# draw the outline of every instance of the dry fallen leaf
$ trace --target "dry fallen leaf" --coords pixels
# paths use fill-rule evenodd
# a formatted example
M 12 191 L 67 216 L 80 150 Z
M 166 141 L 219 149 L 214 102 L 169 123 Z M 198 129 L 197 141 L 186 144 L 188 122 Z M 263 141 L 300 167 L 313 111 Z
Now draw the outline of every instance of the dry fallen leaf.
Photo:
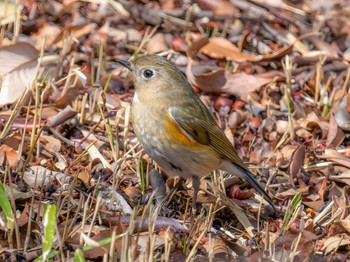
M 19 158 L 17 153 L 14 149 L 10 147 L 5 144 L 4 144 L 0 146 L 0 165 L 2 166 L 6 166 L 5 159 L 5 157 L 7 162 L 11 168 L 16 168 L 18 165 L 20 159 Z
M 204 9 L 212 10 L 215 14 L 220 15 L 226 15 L 233 16 L 233 17 L 237 15 L 238 11 L 232 2 L 224 0 L 199 0 L 197 1 L 200 7 Z
M 326 149 L 323 155 L 317 156 L 318 158 L 322 159 L 326 159 L 330 161 L 332 161 L 336 163 L 344 166 L 350 168 L 350 161 L 349 157 L 347 157 L 341 154 L 337 151 L 333 149 Z
M 292 184 L 293 179 L 296 178 L 300 170 L 303 165 L 306 151 L 305 147 L 301 145 L 294 151 L 290 165 L 290 172 L 289 183 Z
M 297 234 L 288 232 L 286 233 L 282 236 L 278 237 L 274 243 L 273 243 L 275 248 L 280 251 L 284 250 L 289 254 L 294 251 L 291 249 L 296 245 L 296 249 L 297 253 L 293 256 L 295 260 L 301 261 L 305 261 L 305 259 L 309 258 L 313 251 L 314 240 L 318 237 L 313 233 L 305 230 Z M 292 243 L 297 240 L 298 238 L 299 242 L 297 243 Z M 299 239 L 299 235 L 301 235 L 300 239 Z
M 0 65 L 0 107 L 4 105 L 9 104 L 16 102 L 21 95 L 25 89 L 30 87 L 35 78 L 38 61 L 37 61 L 39 53 L 33 46 L 27 43 L 18 43 L 13 45 L 5 46 L 0 47 L 0 61 L 6 61 L 6 63 L 2 62 Z
M 224 38 L 218 37 L 212 37 L 207 44 L 201 47 L 199 51 L 215 59 L 225 59 L 230 61 L 241 62 L 248 62 L 269 61 L 279 59 L 286 55 L 291 53 L 294 44 L 290 44 L 270 54 L 256 56 L 244 53 L 230 41 Z
M 257 75 L 249 75 L 243 72 L 232 74 L 225 70 L 221 68 L 216 68 L 205 66 L 191 66 L 193 62 L 189 62 L 186 71 L 187 76 L 191 84 L 197 87 L 206 92 L 219 93 L 223 93 L 237 96 L 243 98 L 250 93 L 255 91 L 270 82 L 273 79 Z
M 168 50 L 169 48 L 166 43 L 165 35 L 161 33 L 157 33 L 149 40 L 146 46 L 146 50 L 147 50 L 149 54 L 154 54 L 162 52 Z
M 350 113 L 346 111 L 347 103 L 348 100 L 346 95 L 341 101 L 336 112 L 334 116 L 336 122 L 341 129 L 345 131 L 350 131 Z
M 350 237 L 347 235 L 335 235 L 337 236 L 333 236 L 326 239 L 323 245 L 322 250 L 326 252 L 326 254 L 327 254 L 333 251 L 337 248 L 341 247 L 348 246 L 350 245 Z M 347 248 L 348 250 L 349 252 L 349 248 Z
M 330 147 L 337 147 L 342 143 L 345 138 L 345 134 L 344 133 L 338 126 L 332 113 L 331 113 L 329 122 L 329 126 L 327 138 L 327 146 Z

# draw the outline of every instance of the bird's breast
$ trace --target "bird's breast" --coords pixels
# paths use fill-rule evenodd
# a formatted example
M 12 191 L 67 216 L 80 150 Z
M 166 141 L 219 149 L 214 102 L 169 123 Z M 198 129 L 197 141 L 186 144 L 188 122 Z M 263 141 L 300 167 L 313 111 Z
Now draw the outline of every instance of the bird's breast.
M 136 96 L 133 101 L 132 110 L 132 122 L 134 131 L 139 141 L 150 156 L 168 173 L 174 175 L 179 175 L 186 178 L 191 175 L 196 175 L 201 177 L 206 175 L 218 165 L 220 160 L 219 157 L 213 148 L 207 145 L 203 145 L 195 141 L 191 141 L 169 115 L 168 108 L 164 105 L 164 101 L 146 101 L 142 99 L 145 97 Z

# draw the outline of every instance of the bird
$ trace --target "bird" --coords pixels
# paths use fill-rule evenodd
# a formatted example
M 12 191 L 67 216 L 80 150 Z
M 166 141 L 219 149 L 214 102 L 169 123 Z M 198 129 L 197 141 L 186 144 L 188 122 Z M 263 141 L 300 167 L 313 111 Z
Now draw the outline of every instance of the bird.
M 135 92 L 131 108 L 131 120 L 134 132 L 138 140 L 144 149 L 168 176 L 178 176 L 184 179 L 192 179 L 193 192 L 192 205 L 192 212 L 195 207 L 200 184 L 200 178 L 206 177 L 214 170 L 223 170 L 245 180 L 260 193 L 267 202 L 273 207 L 273 201 L 246 166 L 221 128 L 217 124 L 213 115 L 200 99 L 184 75 L 174 64 L 164 57 L 156 55 L 143 55 L 131 62 L 119 59 L 115 61 L 130 70 L 134 81 Z

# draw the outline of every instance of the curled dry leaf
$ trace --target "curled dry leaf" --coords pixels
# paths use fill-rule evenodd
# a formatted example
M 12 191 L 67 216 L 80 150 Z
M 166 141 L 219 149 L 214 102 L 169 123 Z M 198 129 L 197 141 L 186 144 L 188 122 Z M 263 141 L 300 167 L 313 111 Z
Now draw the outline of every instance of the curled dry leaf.
M 350 159 L 347 157 L 343 155 L 337 151 L 333 149 L 326 149 L 323 155 L 317 156 L 318 158 L 322 159 L 326 159 L 330 161 L 332 161 L 336 163 L 344 166 L 350 168 Z
M 17 153 L 14 149 L 10 147 L 5 144 L 4 144 L 0 146 L 0 165 L 3 166 L 7 166 L 5 165 L 8 163 L 10 167 L 12 168 L 16 168 L 18 166 L 19 158 Z M 5 157 L 7 162 L 7 163 L 6 164 L 5 162 Z
M 66 44 L 64 40 L 65 35 L 69 35 L 74 39 L 78 39 L 89 34 L 93 31 L 94 31 L 97 25 L 94 23 L 87 23 L 89 24 L 74 25 L 66 27 L 65 29 L 60 32 L 52 42 L 51 44 L 61 48 L 63 48 L 63 45 Z
M 227 193 L 228 195 L 228 197 L 235 198 L 240 200 L 247 199 L 254 197 L 255 189 L 251 189 L 247 191 L 242 191 L 238 185 L 235 185 L 229 188 Z
M 9 104 L 16 102 L 23 92 L 27 88 L 31 85 L 35 78 L 37 66 L 38 62 L 37 61 L 39 53 L 33 46 L 27 43 L 17 43 L 17 44 L 6 46 L 0 47 L 0 61 L 7 61 L 0 63 L 0 107 L 4 105 Z
M 296 125 L 300 125 L 300 127 L 304 128 L 308 132 L 312 133 L 313 135 L 322 139 L 326 139 L 327 138 L 328 130 L 328 123 L 322 120 L 317 116 L 315 112 L 312 112 L 308 114 L 306 118 L 302 118 L 297 121 Z
M 329 186 L 327 186 L 327 182 L 329 181 L 328 175 L 327 177 L 326 175 L 320 183 L 319 182 L 320 186 L 318 190 L 318 194 L 323 202 L 324 200 L 325 202 L 326 195 L 328 194 Z
M 287 197 L 294 197 L 297 193 L 298 195 L 298 191 L 296 189 L 292 188 L 291 188 L 287 190 L 279 193 L 274 196 L 275 198 L 279 199 L 283 199 Z
M 338 175 L 331 175 L 329 178 L 330 180 L 346 184 L 349 186 L 350 186 L 350 170 L 348 169 L 346 170 L 340 174 Z
M 296 178 L 303 164 L 305 156 L 305 147 L 301 145 L 294 151 L 290 165 L 289 169 L 290 171 L 289 182 L 292 183 L 293 179 Z
M 169 49 L 166 43 L 165 36 L 165 35 L 161 33 L 157 33 L 151 38 L 147 44 L 146 49 L 149 52 L 147 53 L 154 54 L 159 53 L 165 51 Z
M 229 253 L 227 245 L 220 237 L 216 236 L 211 241 L 207 241 L 203 246 L 206 250 L 208 254 L 210 254 L 214 255 L 214 257 L 220 256 L 224 256 L 225 258 L 229 260 L 229 258 L 225 256 L 229 256 Z
M 225 70 L 221 68 L 217 68 L 210 66 L 192 66 L 192 61 L 189 61 L 186 69 L 186 73 L 190 83 L 196 86 L 202 90 L 206 92 L 219 93 L 224 93 L 237 96 L 243 98 L 251 92 L 253 92 L 257 90 L 268 83 L 271 82 L 272 78 L 269 78 L 258 75 L 249 75 L 243 72 L 232 74 Z
M 287 168 L 291 162 L 292 161 L 292 157 L 295 151 L 297 150 L 298 146 L 299 145 L 287 145 L 282 148 L 277 156 L 277 163 L 280 168 Z
M 229 1 L 223 0 L 197 0 L 198 3 L 201 8 L 213 11 L 215 14 L 219 15 L 223 15 L 236 16 L 238 12 L 237 8 Z
M 142 197 L 142 193 L 140 189 L 136 187 L 132 186 L 130 186 L 123 189 L 124 193 L 128 196 L 129 202 L 131 202 L 133 204 L 137 204 L 140 200 Z
M 28 199 L 32 197 L 33 193 L 32 191 L 24 192 L 20 191 L 16 185 L 14 185 L 11 187 L 5 184 L 4 187 L 6 193 L 8 197 L 13 197 L 14 200 L 24 200 Z
M 85 251 L 84 252 L 84 257 L 88 259 L 96 259 L 103 256 L 110 250 L 110 243 L 106 243 L 108 244 L 101 246 L 100 245 L 92 248 L 92 249 Z M 104 229 L 106 230 L 102 230 L 92 237 L 91 238 L 91 243 L 93 243 L 107 238 L 111 236 L 111 230 L 109 229 Z M 123 247 L 122 239 L 117 239 L 115 245 L 115 249 L 119 248 L 121 250 L 123 249 L 122 245 Z M 135 239 L 131 238 L 130 240 L 131 244 L 136 245 L 136 243 Z M 86 244 L 90 244 L 87 241 Z M 126 244 L 126 242 L 123 243 Z M 120 252 L 116 253 L 119 254 L 119 253 Z
M 300 232 L 301 235 L 300 240 L 297 246 L 296 247 L 296 253 L 294 253 L 293 258 L 296 260 L 300 261 L 304 261 L 308 259 L 312 253 L 314 249 L 313 250 L 314 241 L 317 237 L 314 233 L 304 230 Z M 285 250 L 287 254 L 286 255 L 290 254 L 294 250 L 291 248 L 295 246 L 293 242 L 299 237 L 299 233 L 297 234 L 286 232 L 284 235 L 277 238 L 274 243 L 275 248 L 280 251 Z
M 284 56 L 291 53 L 294 44 L 290 44 L 273 53 L 258 56 L 254 56 L 249 54 L 244 53 L 230 41 L 224 38 L 220 37 L 214 37 L 209 39 L 208 43 L 202 47 L 199 51 L 214 59 L 225 59 L 230 61 L 241 62 L 250 62 L 269 61 L 282 58 Z
M 214 37 L 209 39 L 208 43 L 202 47 L 199 51 L 212 58 L 217 59 L 226 59 L 232 61 L 238 62 L 255 61 L 257 58 L 248 54 L 242 53 L 240 49 L 237 47 L 230 41 L 224 38 L 218 37 Z
M 139 236 L 137 238 L 138 251 L 140 252 L 140 261 L 144 260 L 142 254 L 146 254 L 148 251 L 150 243 L 149 235 L 148 233 L 146 234 L 142 234 Z M 164 246 L 165 242 L 164 238 L 163 238 L 158 234 L 154 234 L 152 241 L 152 246 L 153 246 L 155 250 L 159 248 Z M 171 242 L 170 238 L 165 239 L 168 243 Z
M 35 47 L 39 49 L 39 51 L 45 38 L 45 44 L 48 46 L 52 46 L 56 40 L 57 38 L 61 33 L 63 29 L 57 25 L 53 24 L 45 24 L 44 26 L 39 29 L 37 33 L 32 34 L 31 38 L 35 40 L 36 40 Z
M 338 235 L 327 238 L 323 244 L 322 250 L 326 252 L 327 255 L 329 253 L 340 247 L 348 247 L 347 249 L 349 252 L 350 238 L 348 235 L 340 234 Z
M 55 152 L 59 152 L 61 149 L 61 141 L 52 136 L 48 136 L 42 135 L 41 137 L 40 135 L 40 140 L 43 144 L 44 142 L 45 149 L 49 151 L 49 152 L 54 154 Z
M 350 216 L 348 216 L 348 217 L 342 220 L 336 221 L 334 223 L 333 222 L 329 231 L 329 234 L 332 236 L 339 234 L 345 233 L 346 234 L 350 234 L 350 219 L 349 221 Z
M 23 178 L 24 180 L 30 187 L 35 188 L 42 187 L 40 186 L 47 185 L 51 182 L 55 180 L 59 181 L 61 184 L 65 184 L 70 182 L 71 178 L 64 175 L 63 173 L 59 172 L 52 171 L 44 167 L 40 166 L 31 166 L 30 168 L 26 170 L 24 175 Z
M 341 145 L 341 144 L 345 138 L 345 134 L 344 133 L 338 126 L 332 113 L 331 113 L 329 122 L 329 126 L 327 138 L 327 146 L 330 147 L 335 147 L 335 148 Z
M 350 131 L 350 113 L 346 110 L 350 95 L 349 93 L 348 95 L 343 98 L 340 103 L 334 117 L 336 122 L 341 129 L 345 131 Z
M 29 220 L 29 216 L 30 208 L 33 208 L 31 207 L 30 206 L 26 201 L 25 206 L 19 217 L 17 217 L 16 221 L 18 226 L 21 227 L 25 225 L 27 225 L 27 224 Z

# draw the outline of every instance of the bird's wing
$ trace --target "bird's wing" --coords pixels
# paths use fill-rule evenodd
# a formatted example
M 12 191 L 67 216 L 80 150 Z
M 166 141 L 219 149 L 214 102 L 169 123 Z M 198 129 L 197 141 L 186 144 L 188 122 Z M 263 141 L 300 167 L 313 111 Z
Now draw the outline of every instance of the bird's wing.
M 182 132 L 193 141 L 197 142 L 204 145 L 210 145 L 224 158 L 231 161 L 245 169 L 247 169 L 235 150 L 233 146 L 224 133 L 216 123 L 213 119 L 209 118 L 204 120 L 194 117 L 185 111 L 176 107 L 171 107 L 169 110 L 169 114 L 172 119 L 179 127 Z

